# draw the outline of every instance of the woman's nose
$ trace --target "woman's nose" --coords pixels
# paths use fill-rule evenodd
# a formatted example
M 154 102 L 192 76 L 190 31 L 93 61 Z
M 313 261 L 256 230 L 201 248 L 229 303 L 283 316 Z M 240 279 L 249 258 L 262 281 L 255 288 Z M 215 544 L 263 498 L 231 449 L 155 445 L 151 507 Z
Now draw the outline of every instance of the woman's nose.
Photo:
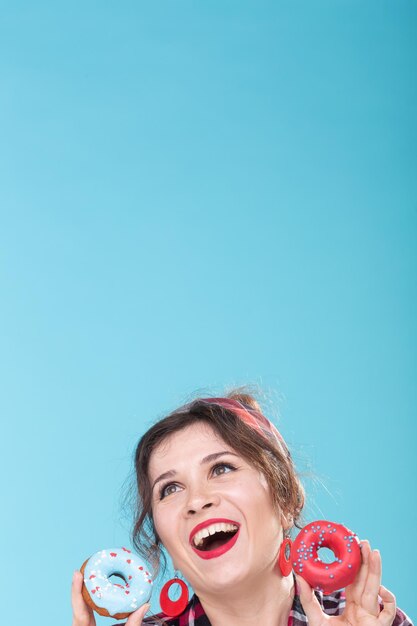
M 220 501 L 218 494 L 208 491 L 200 490 L 202 491 L 197 491 L 189 492 L 189 496 L 186 503 L 186 513 L 188 516 L 192 516 L 196 514 L 200 511 L 205 511 L 203 510 L 209 509 L 218 505 Z

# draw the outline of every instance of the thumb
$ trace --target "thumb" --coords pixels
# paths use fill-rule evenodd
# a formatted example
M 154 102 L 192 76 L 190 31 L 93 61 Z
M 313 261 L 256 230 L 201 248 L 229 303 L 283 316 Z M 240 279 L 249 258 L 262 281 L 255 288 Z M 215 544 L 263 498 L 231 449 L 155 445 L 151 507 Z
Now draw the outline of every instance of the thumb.
M 130 615 L 126 623 L 126 626 L 141 626 L 146 613 L 149 609 L 151 605 L 149 603 L 145 603 L 147 604 L 142 605 L 139 609 Z
M 322 608 L 311 586 L 302 577 L 297 575 L 296 577 L 300 600 L 304 611 L 307 617 L 310 626 L 319 626 L 327 617 Z

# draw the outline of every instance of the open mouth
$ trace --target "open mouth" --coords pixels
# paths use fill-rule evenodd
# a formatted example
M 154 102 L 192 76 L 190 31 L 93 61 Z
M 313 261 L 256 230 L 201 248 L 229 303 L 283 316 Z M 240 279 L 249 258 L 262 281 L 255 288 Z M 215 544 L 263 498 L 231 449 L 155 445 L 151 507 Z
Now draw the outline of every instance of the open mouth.
M 212 520 L 196 527 L 192 533 L 190 538 L 190 542 L 193 549 L 201 558 L 206 559 L 217 557 L 223 554 L 233 547 L 237 540 L 239 532 L 239 524 L 228 520 Z

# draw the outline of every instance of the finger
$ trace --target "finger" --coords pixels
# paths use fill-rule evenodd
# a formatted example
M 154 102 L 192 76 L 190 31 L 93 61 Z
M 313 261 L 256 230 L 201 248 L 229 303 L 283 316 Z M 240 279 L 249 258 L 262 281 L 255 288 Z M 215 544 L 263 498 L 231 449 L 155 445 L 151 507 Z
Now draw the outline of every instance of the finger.
M 364 609 L 374 616 L 378 616 L 380 612 L 379 606 L 378 595 L 381 583 L 381 579 L 382 567 L 380 554 L 378 550 L 374 550 L 369 554 L 368 563 L 368 574 L 361 597 L 361 604 Z
M 368 574 L 369 555 L 371 551 L 369 541 L 365 540 L 360 542 L 361 548 L 361 554 L 362 562 L 355 579 L 352 584 L 346 587 L 346 601 L 360 604 L 362 595 Z
M 85 602 L 81 593 L 83 582 L 83 576 L 80 571 L 76 571 L 73 576 L 72 583 L 71 596 L 74 621 L 77 626 L 81 626 L 88 625 L 93 615 L 93 611 Z
M 151 605 L 149 603 L 145 603 L 147 604 L 142 605 L 139 609 L 130 615 L 126 623 L 126 626 L 141 626 L 141 625 L 146 613 L 149 609 Z
M 395 617 L 396 613 L 396 599 L 394 595 L 387 589 L 381 585 L 379 590 L 379 594 L 384 604 L 384 608 L 379 615 L 378 620 L 382 626 L 391 626 Z
M 146 613 L 149 609 L 151 605 L 147 603 L 141 606 L 138 610 L 131 614 L 126 622 L 113 624 L 112 626 L 141 626 L 141 625 Z
M 297 575 L 296 577 L 299 595 L 301 603 L 308 620 L 308 623 L 312 626 L 319 624 L 323 621 L 324 613 L 311 586 L 301 577 Z

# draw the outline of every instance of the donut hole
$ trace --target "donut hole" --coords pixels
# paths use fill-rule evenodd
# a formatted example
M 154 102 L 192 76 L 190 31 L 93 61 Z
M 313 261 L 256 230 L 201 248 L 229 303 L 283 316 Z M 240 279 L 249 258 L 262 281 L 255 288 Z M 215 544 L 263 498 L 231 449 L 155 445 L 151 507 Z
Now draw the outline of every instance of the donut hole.
M 112 572 L 108 577 L 109 581 L 113 584 L 126 586 L 125 585 L 127 584 L 127 580 L 124 575 L 120 572 Z
M 323 547 L 318 550 L 318 556 L 322 562 L 327 563 L 325 564 L 330 564 L 338 560 L 334 553 L 331 549 L 326 547 Z

